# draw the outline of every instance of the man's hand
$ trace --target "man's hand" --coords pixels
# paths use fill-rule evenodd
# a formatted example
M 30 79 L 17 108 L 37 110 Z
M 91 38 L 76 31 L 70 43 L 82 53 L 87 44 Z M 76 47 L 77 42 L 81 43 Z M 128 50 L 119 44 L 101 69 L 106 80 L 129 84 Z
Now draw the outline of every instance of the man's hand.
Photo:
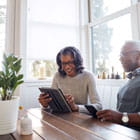
M 121 123 L 122 113 L 116 111 L 110 110 L 102 110 L 100 111 L 99 111 L 96 113 L 97 117 L 98 118 L 102 120 L 103 121 L 110 121 L 115 123 L 119 123 L 120 124 Z
M 49 103 L 52 99 L 53 98 L 49 98 L 49 94 L 47 94 L 41 93 L 39 96 L 38 100 L 43 107 L 47 107 L 48 105 L 48 101 Z
M 79 110 L 78 105 L 76 105 L 74 101 L 74 97 L 72 95 L 68 94 L 64 94 L 65 97 L 68 103 L 71 107 L 72 111 L 78 111 Z

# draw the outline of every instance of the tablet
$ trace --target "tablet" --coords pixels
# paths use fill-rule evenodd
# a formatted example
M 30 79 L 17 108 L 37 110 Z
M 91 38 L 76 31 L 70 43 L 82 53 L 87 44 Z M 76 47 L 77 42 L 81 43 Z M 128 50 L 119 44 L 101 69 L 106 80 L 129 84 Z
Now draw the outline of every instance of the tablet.
M 67 102 L 63 93 L 61 89 L 50 88 L 46 87 L 42 87 L 38 89 L 45 94 L 46 93 L 50 94 L 49 95 L 50 98 L 51 96 L 52 100 L 48 103 L 53 112 L 57 112 L 62 113 L 60 112 L 64 113 L 67 112 L 72 112 L 72 110 L 70 106 Z

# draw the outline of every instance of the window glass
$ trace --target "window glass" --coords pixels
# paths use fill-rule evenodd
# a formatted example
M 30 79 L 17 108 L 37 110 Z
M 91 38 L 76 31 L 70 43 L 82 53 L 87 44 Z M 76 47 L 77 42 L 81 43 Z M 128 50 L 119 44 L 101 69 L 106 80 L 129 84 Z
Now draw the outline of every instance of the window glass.
M 0 3 L 0 64 L 2 62 L 3 56 L 5 45 L 5 35 L 6 31 L 5 33 L 6 29 L 5 31 L 6 23 L 6 7 L 7 1 L 5 0 L 1 0 Z M 0 68 L 1 70 L 1 66 Z
M 80 44 L 79 43 L 79 5 L 78 0 L 28 0 L 28 4 L 27 33 L 27 46 L 26 50 L 27 70 L 27 76 L 29 79 L 34 78 L 43 77 L 47 76 L 48 77 L 52 77 L 57 68 L 55 61 L 58 51 L 66 46 L 74 46 L 78 48 L 79 48 Z M 39 74 L 39 73 L 43 73 L 44 74 Z M 43 71 L 42 69 L 43 66 Z
M 117 1 L 111 0 L 90 0 L 92 1 L 91 4 L 91 15 L 92 21 L 93 21 L 98 18 L 100 18 L 113 13 L 128 7 L 131 6 L 131 0 L 115 0 Z
M 98 25 L 92 28 L 93 32 L 92 36 L 93 40 L 93 45 L 92 45 L 94 49 L 93 50 L 94 54 L 95 70 L 96 74 L 100 74 L 103 72 L 110 74 L 112 73 L 112 66 L 116 74 L 117 72 L 121 75 L 123 71 L 119 59 L 120 50 L 125 40 L 133 39 L 132 38 L 131 27 L 130 14 L 127 14 L 125 15 L 105 23 L 101 24 Z

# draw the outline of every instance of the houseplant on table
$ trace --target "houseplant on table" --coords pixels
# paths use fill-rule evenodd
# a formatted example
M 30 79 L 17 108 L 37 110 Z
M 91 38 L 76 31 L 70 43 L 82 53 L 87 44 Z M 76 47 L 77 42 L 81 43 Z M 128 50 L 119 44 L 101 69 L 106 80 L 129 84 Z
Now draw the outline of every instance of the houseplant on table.
M 2 66 L 2 71 L 0 71 L 0 135 L 11 133 L 15 131 L 16 129 L 16 125 L 18 114 L 19 98 L 18 96 L 14 96 L 14 92 L 17 87 L 22 83 L 23 83 L 23 74 L 19 74 L 19 72 L 21 68 L 21 59 L 17 57 L 12 54 L 8 55 L 4 54 Z

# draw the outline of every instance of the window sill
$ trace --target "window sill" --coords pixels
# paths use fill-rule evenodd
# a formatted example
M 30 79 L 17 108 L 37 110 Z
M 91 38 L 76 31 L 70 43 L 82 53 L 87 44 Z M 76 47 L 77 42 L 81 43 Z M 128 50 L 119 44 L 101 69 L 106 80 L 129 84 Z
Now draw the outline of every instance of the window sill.
M 127 82 L 129 80 L 127 79 L 96 79 L 96 84 L 98 85 L 111 86 L 121 86 Z
M 43 86 L 41 87 L 45 86 L 44 87 L 46 86 L 50 87 L 52 82 L 52 78 L 47 78 L 43 80 L 36 80 L 38 79 L 32 80 L 24 80 L 23 87 L 25 85 L 29 87 L 39 87 Z

